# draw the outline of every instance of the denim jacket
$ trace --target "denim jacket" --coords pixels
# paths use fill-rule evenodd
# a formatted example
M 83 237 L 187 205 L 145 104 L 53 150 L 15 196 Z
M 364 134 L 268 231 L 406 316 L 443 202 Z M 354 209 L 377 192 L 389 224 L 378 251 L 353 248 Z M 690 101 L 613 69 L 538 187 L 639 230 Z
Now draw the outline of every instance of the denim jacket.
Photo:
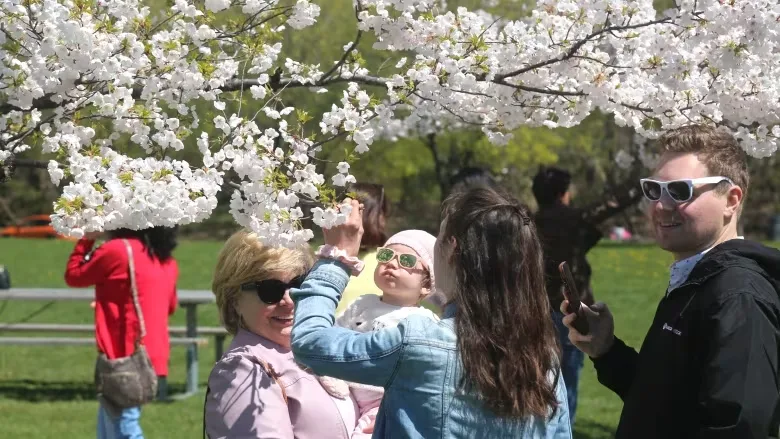
M 558 407 L 545 418 L 510 419 L 496 416 L 481 404 L 476 395 L 463 390 L 460 384 L 463 372 L 458 352 L 454 327 L 454 306 L 447 307 L 440 323 L 421 316 L 412 316 L 404 320 L 396 327 L 365 333 L 358 333 L 344 328 L 334 327 L 334 312 L 350 276 L 345 266 L 333 260 L 320 260 L 315 265 L 300 289 L 292 290 L 291 295 L 296 304 L 294 324 L 292 331 L 292 349 L 296 360 L 312 369 L 315 373 L 360 383 L 384 387 L 385 393 L 375 424 L 374 438 L 473 438 L 478 436 L 492 438 L 570 439 L 571 435 L 565 387 L 559 374 L 556 390 Z M 559 371 L 550 374 L 552 380 Z

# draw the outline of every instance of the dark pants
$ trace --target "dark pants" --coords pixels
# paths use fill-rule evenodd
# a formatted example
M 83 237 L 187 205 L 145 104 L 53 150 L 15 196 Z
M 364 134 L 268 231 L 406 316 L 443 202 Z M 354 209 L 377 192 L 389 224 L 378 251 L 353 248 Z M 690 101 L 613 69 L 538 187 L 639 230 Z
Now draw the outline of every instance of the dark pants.
M 568 328 L 562 323 L 563 315 L 560 311 L 553 311 L 552 316 L 558 335 L 562 351 L 561 367 L 563 377 L 567 392 L 567 397 L 571 424 L 573 428 L 576 413 L 579 376 L 584 363 L 584 353 L 577 349 L 571 342 L 568 337 Z

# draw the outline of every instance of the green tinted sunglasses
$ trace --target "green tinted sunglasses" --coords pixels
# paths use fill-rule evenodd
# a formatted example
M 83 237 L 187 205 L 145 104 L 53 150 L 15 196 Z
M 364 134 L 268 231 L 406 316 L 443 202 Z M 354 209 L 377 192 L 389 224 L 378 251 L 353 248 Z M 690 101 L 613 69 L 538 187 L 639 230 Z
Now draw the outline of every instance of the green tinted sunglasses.
M 393 250 L 389 248 L 381 247 L 377 249 L 377 261 L 381 263 L 388 263 L 394 259 L 397 255 L 400 266 L 406 268 L 413 268 L 417 265 L 418 258 L 416 255 L 405 253 L 397 253 Z

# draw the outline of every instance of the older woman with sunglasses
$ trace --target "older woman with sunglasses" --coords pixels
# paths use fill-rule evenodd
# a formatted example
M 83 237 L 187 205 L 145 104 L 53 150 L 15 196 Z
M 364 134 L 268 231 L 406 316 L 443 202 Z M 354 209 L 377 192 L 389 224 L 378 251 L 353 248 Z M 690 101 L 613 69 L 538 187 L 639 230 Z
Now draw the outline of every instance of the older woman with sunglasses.
M 204 434 L 211 439 L 222 438 L 347 439 L 353 431 L 357 421 L 358 409 L 352 394 L 330 394 L 311 373 L 295 363 L 290 347 L 290 338 L 294 309 L 288 290 L 300 286 L 313 261 L 308 249 L 295 250 L 267 247 L 261 244 L 254 233 L 243 230 L 232 235 L 220 252 L 212 284 L 223 325 L 234 337 L 229 349 L 215 365 L 209 377 L 204 412 Z

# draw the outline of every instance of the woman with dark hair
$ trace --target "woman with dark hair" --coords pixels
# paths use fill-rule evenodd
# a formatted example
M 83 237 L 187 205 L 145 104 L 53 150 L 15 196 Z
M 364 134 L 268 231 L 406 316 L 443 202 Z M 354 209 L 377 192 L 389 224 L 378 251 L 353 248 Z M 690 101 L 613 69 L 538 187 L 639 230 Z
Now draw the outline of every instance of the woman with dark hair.
M 139 230 L 124 229 L 120 229 L 108 232 L 109 239 L 120 239 L 124 238 L 131 239 L 137 239 L 143 242 L 146 252 L 149 257 L 154 257 L 162 261 L 169 259 L 177 245 L 177 233 L 178 227 L 155 227 L 151 228 Z
M 443 207 L 442 221 L 433 262 L 435 276 L 448 300 L 441 322 L 410 316 L 397 326 L 363 334 L 332 326 L 334 309 L 351 273 L 359 272 L 361 265 L 357 257 L 362 231 L 358 202 L 353 200 L 353 211 L 345 224 L 325 231 L 325 246 L 318 252 L 319 259 L 300 288 L 290 292 L 296 306 L 291 346 L 296 360 L 320 374 L 385 388 L 385 394 L 375 423 L 374 437 L 449 437 L 530 438 L 561 439 L 571 437 L 565 389 L 560 373 L 555 330 L 548 315 L 550 305 L 545 291 L 542 250 L 528 209 L 500 189 L 477 188 L 448 198 Z
M 367 183 L 356 183 L 350 186 L 350 191 L 354 193 L 364 207 L 362 217 L 364 232 L 363 239 L 361 243 L 359 256 L 363 261 L 366 267 L 363 273 L 350 281 L 344 293 L 337 309 L 337 314 L 342 313 L 351 303 L 364 294 L 382 295 L 382 291 L 375 285 L 373 275 L 375 269 L 378 264 L 376 257 L 377 248 L 383 245 L 389 239 L 386 230 L 386 220 L 390 210 L 389 200 L 385 196 L 384 188 L 381 184 Z
M 176 244 L 176 228 L 157 227 L 138 231 L 122 229 L 109 232 L 107 241 L 93 250 L 95 240 L 101 234 L 91 233 L 78 241 L 68 260 L 64 279 L 70 287 L 87 287 L 95 285 L 95 334 L 98 351 L 111 359 L 127 357 L 135 352 L 136 343 L 140 338 L 142 318 L 146 333 L 142 340 L 157 376 L 167 377 L 170 346 L 169 342 L 168 319 L 177 306 L 176 285 L 178 274 L 178 265 L 172 254 Z M 98 417 L 97 438 L 143 438 L 139 422 L 140 406 L 117 410 L 101 398 Z M 140 305 L 141 316 L 137 313 L 133 299 L 134 285 Z
M 361 251 L 366 251 L 382 245 L 388 238 L 386 231 L 386 219 L 390 212 L 390 203 L 385 194 L 384 186 L 380 184 L 370 183 L 356 183 L 350 186 L 350 191 L 355 193 L 358 200 L 363 206 L 363 211 L 362 218 L 364 230 L 364 234 L 361 243 Z

